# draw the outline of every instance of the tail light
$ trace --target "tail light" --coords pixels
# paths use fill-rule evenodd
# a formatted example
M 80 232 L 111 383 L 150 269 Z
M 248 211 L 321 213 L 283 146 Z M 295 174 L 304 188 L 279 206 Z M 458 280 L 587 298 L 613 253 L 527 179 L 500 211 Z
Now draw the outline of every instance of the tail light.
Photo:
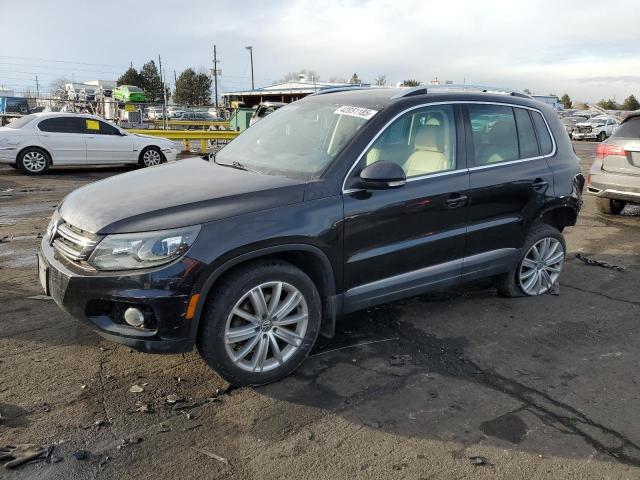
M 623 146 L 611 144 L 604 143 L 600 143 L 597 147 L 596 152 L 596 158 L 603 159 L 607 156 L 611 155 L 622 156 L 626 156 L 627 152 L 625 151 Z

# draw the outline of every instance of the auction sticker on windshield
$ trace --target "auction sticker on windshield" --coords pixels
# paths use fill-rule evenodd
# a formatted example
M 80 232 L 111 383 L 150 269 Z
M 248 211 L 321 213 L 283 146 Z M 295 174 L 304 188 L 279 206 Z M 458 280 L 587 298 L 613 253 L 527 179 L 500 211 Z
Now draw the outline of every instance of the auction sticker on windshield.
M 345 115 L 352 116 L 365 119 L 367 120 L 373 117 L 378 111 L 361 107 L 349 106 L 343 106 L 334 111 L 334 114 Z

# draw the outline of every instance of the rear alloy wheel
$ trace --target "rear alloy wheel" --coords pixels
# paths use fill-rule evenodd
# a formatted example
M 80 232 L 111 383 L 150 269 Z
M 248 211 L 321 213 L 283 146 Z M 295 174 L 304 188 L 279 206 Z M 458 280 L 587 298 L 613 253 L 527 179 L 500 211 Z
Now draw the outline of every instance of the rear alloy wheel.
M 159 165 L 163 163 L 164 159 L 163 155 L 160 150 L 155 147 L 148 147 L 141 153 L 140 158 L 140 162 L 141 166 L 148 167 Z
M 532 227 L 526 239 L 522 250 L 523 254 L 518 263 L 510 272 L 500 275 L 497 279 L 497 285 L 499 293 L 508 297 L 537 296 L 548 292 L 559 279 L 564 263 L 566 248 L 564 238 L 557 229 L 547 224 L 539 223 Z
M 321 304 L 319 294 L 311 279 L 303 272 L 294 266 L 285 262 L 275 260 L 261 262 L 242 267 L 224 280 L 212 290 L 212 297 L 203 311 L 202 325 L 197 342 L 198 350 L 207 364 L 232 385 L 261 385 L 282 379 L 296 369 L 308 355 L 319 333 L 321 313 Z
M 599 211 L 604 214 L 619 215 L 626 206 L 626 202 L 622 200 L 616 200 L 602 197 L 598 197 L 596 200 L 596 204 Z
M 31 175 L 35 175 L 43 173 L 49 168 L 50 162 L 48 154 L 42 150 L 37 148 L 29 148 L 20 153 L 17 160 L 17 167 L 22 170 L 26 174 Z

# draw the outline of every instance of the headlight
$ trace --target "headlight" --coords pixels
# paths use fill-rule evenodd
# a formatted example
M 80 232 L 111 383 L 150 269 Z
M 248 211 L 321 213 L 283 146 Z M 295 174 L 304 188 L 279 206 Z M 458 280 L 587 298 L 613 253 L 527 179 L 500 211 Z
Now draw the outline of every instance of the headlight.
M 167 263 L 185 254 L 195 240 L 200 230 L 200 225 L 182 228 L 160 231 L 137 233 L 107 235 L 97 246 L 91 255 L 88 261 L 92 266 L 99 270 L 127 270 L 153 267 Z

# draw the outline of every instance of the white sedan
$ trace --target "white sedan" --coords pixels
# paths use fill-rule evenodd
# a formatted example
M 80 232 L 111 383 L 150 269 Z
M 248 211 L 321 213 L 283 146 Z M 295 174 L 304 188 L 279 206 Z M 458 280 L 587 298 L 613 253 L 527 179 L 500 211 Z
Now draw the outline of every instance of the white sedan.
M 50 166 L 73 165 L 139 164 L 141 166 L 155 166 L 167 161 L 174 161 L 178 153 L 174 143 L 168 139 L 129 133 L 97 116 L 83 114 L 63 113 L 38 113 L 24 116 L 13 121 L 5 127 L 0 127 L 0 163 L 9 164 L 18 168 L 27 174 L 39 174 L 45 172 Z

